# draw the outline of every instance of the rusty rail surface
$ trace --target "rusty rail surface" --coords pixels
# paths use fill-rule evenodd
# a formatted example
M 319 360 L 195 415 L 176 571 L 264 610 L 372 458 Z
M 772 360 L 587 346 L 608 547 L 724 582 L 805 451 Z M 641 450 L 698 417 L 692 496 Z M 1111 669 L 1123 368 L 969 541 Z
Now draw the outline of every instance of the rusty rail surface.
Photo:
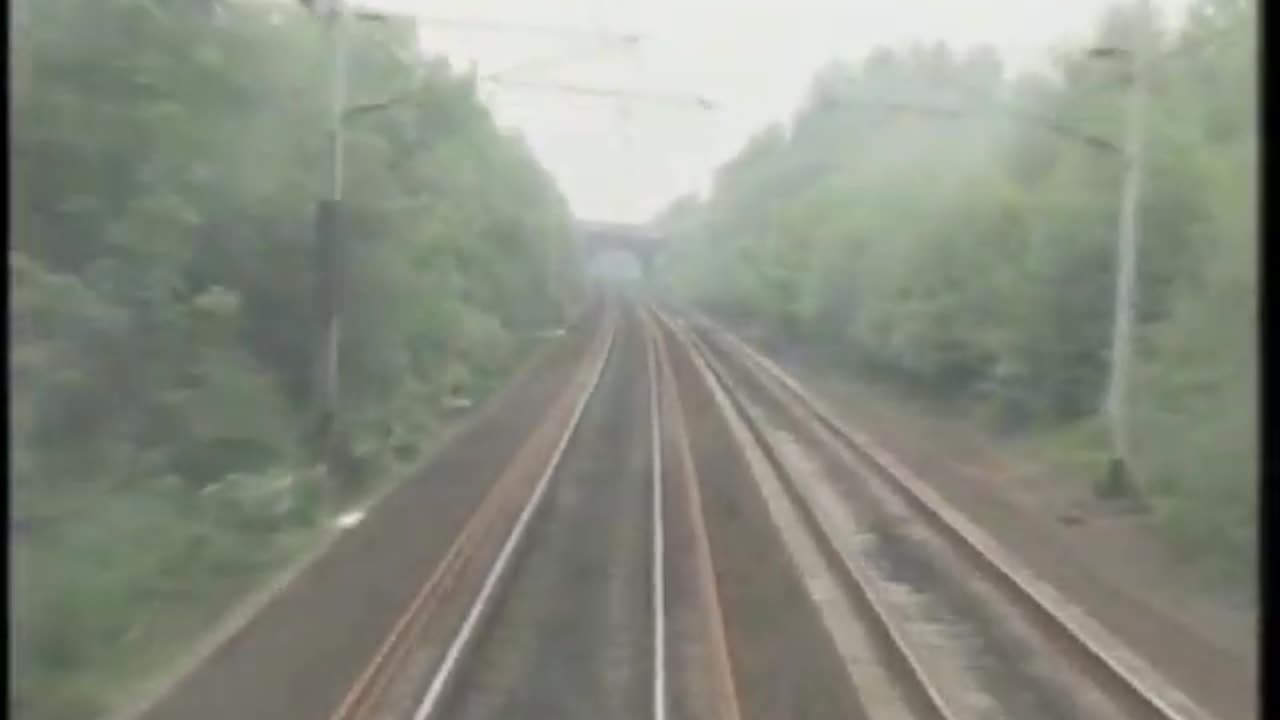
M 520 449 L 471 516 L 443 559 L 398 620 L 364 671 L 332 714 L 329 720 L 357 720 L 370 717 L 377 708 L 389 686 L 403 671 L 402 665 L 422 630 L 441 610 L 456 589 L 457 580 L 482 545 L 502 530 L 502 522 L 518 502 L 528 467 L 548 442 L 550 433 L 561 428 L 559 443 L 549 459 L 540 479 L 525 504 L 473 608 L 486 609 L 495 586 L 502 578 L 512 549 L 518 544 L 569 439 L 576 428 L 583 408 L 595 389 L 613 347 L 614 321 L 607 321 L 606 328 L 569 388 L 547 415 L 545 420 Z M 422 706 L 429 712 L 434 706 L 433 692 L 438 694 L 454 671 L 478 618 L 478 611 L 473 611 L 451 647 Z M 570 417 L 561 420 L 567 409 Z

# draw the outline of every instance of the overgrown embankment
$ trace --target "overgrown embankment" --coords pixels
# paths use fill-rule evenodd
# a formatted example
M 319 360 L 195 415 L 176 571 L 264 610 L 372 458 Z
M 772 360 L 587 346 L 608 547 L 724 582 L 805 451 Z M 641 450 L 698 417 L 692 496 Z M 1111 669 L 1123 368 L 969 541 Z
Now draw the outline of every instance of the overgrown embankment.
M 93 717 L 128 692 L 130 682 L 169 662 L 232 601 L 313 543 L 338 500 L 316 469 L 314 379 L 320 338 L 312 211 L 330 183 L 328 46 L 321 21 L 293 3 L 102 0 L 29 0 L 14 7 L 9 278 L 11 290 L 11 488 L 14 525 L 15 683 L 12 710 L 29 720 Z M 345 152 L 343 233 L 349 240 L 343 284 L 342 409 L 360 494 L 420 455 L 441 427 L 446 399 L 460 395 L 479 401 L 537 344 L 537 333 L 561 323 L 580 286 L 572 268 L 569 208 L 521 139 L 501 132 L 477 97 L 474 80 L 419 57 L 414 31 L 385 24 L 353 23 L 348 96 L 357 104 L 411 91 L 388 109 L 351 118 Z

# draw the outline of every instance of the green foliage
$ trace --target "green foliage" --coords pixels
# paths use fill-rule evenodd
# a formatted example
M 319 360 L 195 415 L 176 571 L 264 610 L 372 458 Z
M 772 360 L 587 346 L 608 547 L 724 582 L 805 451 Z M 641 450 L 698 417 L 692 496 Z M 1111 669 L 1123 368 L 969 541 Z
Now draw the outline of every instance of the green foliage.
M 98 496 L 95 503 L 67 523 L 46 522 L 14 545 L 15 691 L 11 708 L 21 717 L 95 717 L 105 712 L 112 701 L 126 700 L 136 672 L 176 659 L 173 640 L 206 629 L 212 615 L 264 571 L 276 568 L 298 545 L 307 511 L 315 507 L 305 493 L 284 496 L 277 475 L 231 479 L 201 495 L 191 496 L 182 481 L 137 483 L 129 489 Z
M 1115 63 L 1064 56 L 1055 72 L 1006 77 L 996 53 L 984 47 L 961 53 L 939 46 L 875 51 L 861 65 L 836 64 L 818 73 L 808 102 L 788 128 L 768 128 L 722 168 L 707 201 L 681 200 L 660 218 L 677 241 L 663 264 L 667 285 L 708 309 L 749 318 L 768 332 L 840 346 L 864 365 L 1013 428 L 1095 427 L 1108 366 L 1122 162 L 1030 118 L 1047 117 L 1059 126 L 1100 137 L 1120 138 L 1124 119 L 1124 78 Z M 1244 578 L 1252 567 L 1256 465 L 1255 270 L 1256 214 L 1256 9 L 1248 1 L 1200 0 L 1176 33 L 1158 25 L 1142 219 L 1134 402 L 1139 470 L 1171 535 L 1191 557 Z M 1094 45 L 1127 45 L 1137 17 L 1119 8 L 1102 19 Z
M 1208 218 L 1193 229 L 1193 240 L 1199 248 L 1199 272 L 1185 280 L 1168 317 L 1150 328 L 1143 349 L 1137 386 L 1139 420 L 1136 437 L 1145 469 L 1176 540 L 1187 553 L 1204 560 L 1218 577 L 1256 590 L 1258 453 L 1257 256 L 1258 249 L 1256 165 L 1257 139 L 1250 134 L 1222 149 L 1206 178 L 1206 195 L 1212 209 Z
M 117 0 L 29 0 L 14 7 L 24 30 L 15 35 L 10 246 L 13 486 L 22 566 L 14 596 L 24 608 L 16 655 L 19 718 L 85 717 L 100 709 L 109 688 L 129 686 L 119 659 L 128 627 L 142 616 L 171 617 L 194 596 L 209 595 L 169 642 L 196 631 L 210 612 L 284 555 L 277 544 L 315 524 L 328 489 L 299 469 L 315 462 L 306 440 L 313 424 L 319 325 L 312 211 L 330 180 L 328 42 L 321 21 L 289 3 Z M 349 244 L 344 275 L 342 404 L 355 452 L 373 469 L 389 452 L 410 458 L 435 428 L 442 398 L 454 391 L 481 396 L 508 370 L 530 332 L 561 321 L 577 290 L 567 204 L 521 140 L 501 132 L 477 97 L 474 80 L 417 55 L 416 37 L 402 28 L 356 23 L 352 37 L 350 98 L 356 105 L 403 94 L 402 102 L 349 120 L 341 229 Z

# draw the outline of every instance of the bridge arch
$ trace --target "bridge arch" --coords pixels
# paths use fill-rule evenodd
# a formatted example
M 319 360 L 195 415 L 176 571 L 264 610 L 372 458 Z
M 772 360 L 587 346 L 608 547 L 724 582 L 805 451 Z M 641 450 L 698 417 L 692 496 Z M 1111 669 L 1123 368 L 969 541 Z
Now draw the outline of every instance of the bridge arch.
M 581 259 L 584 265 L 588 265 L 596 258 L 608 252 L 623 252 L 635 258 L 640 266 L 647 281 L 652 278 L 654 267 L 657 257 L 663 249 L 665 241 L 664 236 L 645 225 L 581 220 L 575 224 L 575 230 L 578 236 Z

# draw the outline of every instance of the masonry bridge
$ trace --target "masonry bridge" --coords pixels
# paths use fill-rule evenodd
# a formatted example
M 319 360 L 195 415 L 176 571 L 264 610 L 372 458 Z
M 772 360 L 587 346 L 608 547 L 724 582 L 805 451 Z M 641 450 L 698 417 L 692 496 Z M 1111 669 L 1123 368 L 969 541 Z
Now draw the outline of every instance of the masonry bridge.
M 575 223 L 583 262 L 588 264 L 595 258 L 606 252 L 621 252 L 629 254 L 635 258 L 645 274 L 646 278 L 651 277 L 656 259 L 664 248 L 667 238 L 648 225 L 580 220 Z

